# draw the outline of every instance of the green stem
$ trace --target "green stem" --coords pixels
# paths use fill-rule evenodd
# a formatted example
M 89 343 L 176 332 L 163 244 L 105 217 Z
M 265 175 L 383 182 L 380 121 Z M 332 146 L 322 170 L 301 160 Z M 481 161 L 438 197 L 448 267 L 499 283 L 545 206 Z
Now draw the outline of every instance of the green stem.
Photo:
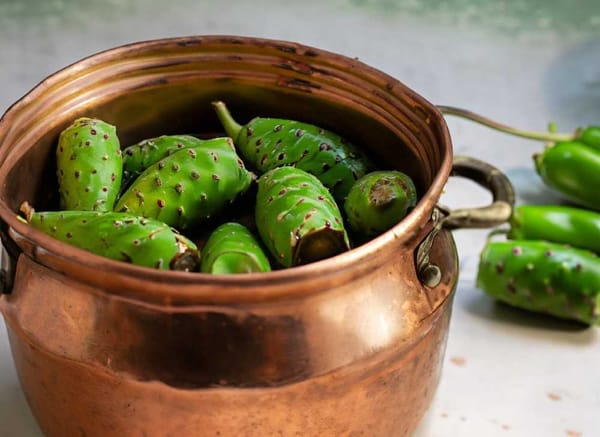
M 500 123 L 465 109 L 449 106 L 438 105 L 437 107 L 444 115 L 451 115 L 467 119 L 486 126 L 493 129 L 506 133 L 524 138 L 549 142 L 572 141 L 577 138 L 576 134 L 563 134 L 550 131 L 551 132 L 539 132 L 523 130 Z
M 224 102 L 220 101 L 216 101 L 211 103 L 215 109 L 216 113 L 226 132 L 228 136 L 235 140 L 236 140 L 238 136 L 242 129 L 242 125 L 238 124 L 234 119 L 230 113 Z

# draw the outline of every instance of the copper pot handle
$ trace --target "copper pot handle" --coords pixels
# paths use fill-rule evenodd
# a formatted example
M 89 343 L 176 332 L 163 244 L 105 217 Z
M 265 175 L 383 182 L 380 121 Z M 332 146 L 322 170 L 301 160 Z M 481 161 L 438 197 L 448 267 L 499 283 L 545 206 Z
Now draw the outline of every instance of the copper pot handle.
M 508 177 L 495 167 L 487 163 L 471 157 L 463 156 L 454 156 L 451 176 L 459 176 L 467 178 L 477 183 L 490 191 L 493 197 L 493 201 L 490 205 L 473 208 L 467 208 L 451 210 L 438 204 L 445 216 L 442 220 L 444 228 L 449 230 L 461 228 L 489 228 L 503 224 L 511 217 L 515 199 L 514 189 Z
M 416 258 L 417 270 L 419 278 L 423 284 L 429 287 L 435 287 L 440 283 L 442 275 L 439 267 L 429 261 L 429 253 L 436 235 L 442 229 L 452 230 L 462 228 L 490 228 L 503 224 L 511 217 L 515 201 L 514 189 L 508 177 L 495 167 L 487 163 L 471 157 L 463 156 L 454 156 L 451 176 L 458 176 L 467 178 L 477 183 L 490 191 L 493 198 L 492 204 L 486 206 L 471 208 L 450 209 L 439 204 L 433 209 L 432 220 L 435 225 L 418 247 Z

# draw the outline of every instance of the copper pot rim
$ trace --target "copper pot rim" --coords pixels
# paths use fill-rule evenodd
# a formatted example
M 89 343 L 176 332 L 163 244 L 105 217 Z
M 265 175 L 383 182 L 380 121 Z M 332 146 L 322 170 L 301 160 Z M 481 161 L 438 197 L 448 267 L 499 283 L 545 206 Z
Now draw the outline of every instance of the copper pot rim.
M 231 35 L 191 35 L 134 42 L 103 50 L 83 58 L 49 75 L 8 108 L 0 120 L 0 126 L 8 124 L 27 102 L 38 97 L 45 88 L 68 79 L 72 72 L 95 65 L 104 61 L 118 59 L 122 53 L 174 44 L 187 45 L 210 43 L 233 44 L 243 41 L 259 46 L 273 46 L 283 51 L 301 51 L 311 57 L 318 55 L 339 65 L 351 68 L 359 67 L 384 87 L 391 82 L 398 86 L 386 89 L 388 93 L 407 94 L 429 110 L 429 125 L 440 127 L 440 142 L 442 150 L 441 164 L 434 178 L 413 210 L 400 222 L 384 233 L 363 244 L 337 256 L 305 265 L 263 273 L 224 275 L 157 270 L 133 265 L 105 258 L 59 241 L 21 221 L 4 199 L 0 199 L 0 217 L 8 229 L 9 237 L 23 249 L 23 241 L 32 249 L 23 251 L 41 264 L 66 274 L 76 274 L 83 267 L 111 277 L 102 291 L 118 295 L 127 289 L 127 296 L 141 301 L 158 297 L 165 301 L 179 297 L 191 298 L 198 303 L 227 304 L 234 302 L 256 302 L 273 299 L 298 297 L 321 290 L 324 286 L 341 285 L 380 265 L 392 251 L 409 247 L 413 250 L 424 236 L 434 208 L 450 175 L 452 164 L 452 143 L 444 117 L 435 105 L 388 74 L 361 61 L 340 54 L 294 42 L 282 40 Z M 6 166 L 6 158 L 0 166 Z M 286 284 L 294 285 L 289 287 L 281 287 Z

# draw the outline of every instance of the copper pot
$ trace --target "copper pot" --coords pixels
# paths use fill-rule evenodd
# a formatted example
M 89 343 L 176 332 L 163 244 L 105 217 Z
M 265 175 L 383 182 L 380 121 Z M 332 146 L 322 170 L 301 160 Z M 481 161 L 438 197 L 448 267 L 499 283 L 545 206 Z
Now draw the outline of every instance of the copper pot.
M 457 273 L 457 256 L 451 234 L 444 227 L 492 225 L 508 217 L 513 195 L 505 177 L 482 163 L 466 160 L 454 163 L 454 171 L 490 187 L 497 202 L 484 210 L 448 213 L 436 203 L 453 168 L 451 142 L 444 120 L 437 108 L 395 79 L 356 60 L 294 43 L 241 37 L 205 36 L 150 41 L 124 46 L 91 56 L 47 78 L 6 112 L 0 122 L 0 212 L 4 250 L 2 273 L 4 294 L 0 300 L 21 385 L 40 427 L 48 436 L 263 436 L 278 435 L 331 436 L 349 435 L 393 436 L 410 435 L 429 405 L 439 379 Z M 24 199 L 41 209 L 55 205 L 54 146 L 59 132 L 77 116 L 94 116 L 117 125 L 123 145 L 164 133 L 217 132 L 219 128 L 209 101 L 223 98 L 242 121 L 260 113 L 299 119 L 329 128 L 366 147 L 377 158 L 409 173 L 416 180 L 421 198 L 416 208 L 390 231 L 342 255 L 308 265 L 264 274 L 213 276 L 197 273 L 161 272 L 108 260 L 52 239 L 16 219 L 17 208 Z

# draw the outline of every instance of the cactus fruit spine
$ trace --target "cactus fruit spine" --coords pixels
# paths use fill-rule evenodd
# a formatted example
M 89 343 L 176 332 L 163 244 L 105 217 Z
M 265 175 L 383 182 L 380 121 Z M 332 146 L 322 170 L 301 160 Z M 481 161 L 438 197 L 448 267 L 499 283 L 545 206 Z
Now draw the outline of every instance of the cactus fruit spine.
M 61 132 L 56 150 L 57 164 L 57 172 L 61 209 L 73 210 L 111 211 L 121 187 L 122 173 L 122 157 L 119 140 L 117 136 L 115 127 L 101 120 L 83 117 L 77 119 L 69 126 Z
M 236 153 L 230 138 L 223 138 L 221 141 L 206 145 L 180 150 L 160 160 L 146 169 L 123 194 L 115 206 L 115 210 L 141 216 L 157 219 L 179 229 L 188 228 L 209 218 L 235 199 L 240 194 L 246 191 L 252 182 L 253 176 L 246 168 Z
M 366 237 L 375 236 L 385 231 L 397 223 L 408 213 L 409 209 L 416 205 L 417 197 L 415 185 L 410 177 L 399 171 L 376 171 L 367 174 L 358 180 L 352 187 L 344 203 L 344 209 L 349 227 L 355 232 Z
M 600 259 L 592 252 L 559 244 L 533 240 L 513 240 L 511 241 L 488 241 L 481 254 L 477 278 L 477 286 L 490 295 L 501 301 L 520 308 L 549 314 L 557 317 L 576 320 L 589 324 L 600 324 Z
M 340 211 L 332 196 L 325 186 L 314 176 L 300 169 L 292 167 L 280 167 L 269 171 L 258 179 L 258 189 L 255 214 L 257 227 L 262 240 L 273 256 L 282 266 L 289 267 L 324 259 L 338 254 L 349 249 L 350 245 L 343 223 Z
M 267 272 L 271 270 L 269 261 L 259 242 L 249 230 L 241 224 L 234 222 L 229 222 L 223 224 L 213 231 L 207 241 L 202 250 L 201 264 L 201 271 L 205 273 L 222 274 L 248 273 L 255 272 Z
M 111 259 L 148 267 L 167 270 L 180 270 L 191 271 L 196 270 L 199 263 L 199 253 L 194 243 L 173 229 L 161 222 L 124 213 L 87 211 L 61 211 L 35 212 L 26 201 L 21 207 L 21 211 L 25 216 L 25 220 L 32 226 L 61 241 Z
M 282 166 L 294 166 L 315 175 L 332 193 L 335 199 L 340 201 L 344 199 L 354 182 L 370 170 L 373 166 L 369 159 L 354 146 L 336 134 L 313 125 L 286 119 L 256 117 L 244 126 L 239 125 L 232 117 L 225 104 L 220 102 L 212 102 L 217 114 L 228 135 L 232 137 L 240 154 L 246 162 L 260 173 Z

